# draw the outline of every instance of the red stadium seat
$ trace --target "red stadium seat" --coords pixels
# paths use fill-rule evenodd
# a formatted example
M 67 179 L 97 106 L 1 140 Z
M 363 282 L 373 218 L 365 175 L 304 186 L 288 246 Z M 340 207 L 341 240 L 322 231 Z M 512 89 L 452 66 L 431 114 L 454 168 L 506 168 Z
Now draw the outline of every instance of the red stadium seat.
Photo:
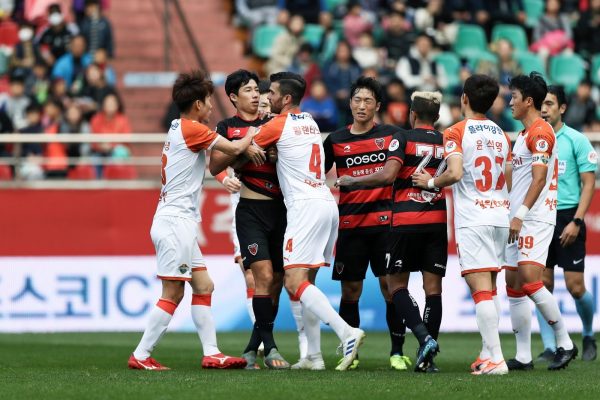
M 13 179 L 13 175 L 11 167 L 7 165 L 0 165 L 0 181 L 8 181 Z
M 91 180 L 96 179 L 96 171 L 94 166 L 88 165 L 78 165 L 74 168 L 69 170 L 68 175 L 67 173 L 67 178 L 73 180 Z
M 134 166 L 128 165 L 106 165 L 104 169 L 103 175 L 105 179 L 110 180 L 129 180 L 137 178 L 137 172 Z

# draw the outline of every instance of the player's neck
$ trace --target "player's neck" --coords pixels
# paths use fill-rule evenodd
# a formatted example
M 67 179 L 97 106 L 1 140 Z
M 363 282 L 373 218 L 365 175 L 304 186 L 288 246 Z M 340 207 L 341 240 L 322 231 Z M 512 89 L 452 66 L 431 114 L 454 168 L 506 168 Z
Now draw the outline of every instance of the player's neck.
M 564 122 L 563 124 L 562 119 L 560 119 L 555 123 L 557 124 L 553 125 L 553 130 L 554 128 L 555 133 L 559 131 L 564 126 Z
M 202 122 L 199 115 L 192 113 L 181 113 L 179 118 L 186 119 L 198 122 Z
M 470 109 L 466 109 L 464 115 L 466 119 L 487 119 L 487 117 L 486 115 L 482 113 L 476 112 Z
M 350 132 L 353 134 L 363 134 L 373 129 L 374 125 L 375 125 L 374 120 L 370 119 L 372 120 L 361 122 L 353 121 L 353 123 L 350 128 Z
M 433 129 L 433 126 L 434 124 L 430 122 L 423 121 L 416 119 L 413 126 L 413 129 Z
M 520 120 L 526 130 L 528 130 L 533 124 L 537 119 L 541 117 L 540 111 L 534 110 L 536 109 L 531 109 L 524 118 Z
M 297 110 L 299 109 L 299 105 L 289 104 L 290 105 L 286 105 L 281 109 L 280 114 L 284 114 L 289 113 L 292 111 Z
M 244 120 L 245 121 L 253 121 L 257 119 L 258 117 L 258 109 L 257 111 L 253 113 L 247 112 L 243 110 L 239 109 L 237 109 L 237 116 Z

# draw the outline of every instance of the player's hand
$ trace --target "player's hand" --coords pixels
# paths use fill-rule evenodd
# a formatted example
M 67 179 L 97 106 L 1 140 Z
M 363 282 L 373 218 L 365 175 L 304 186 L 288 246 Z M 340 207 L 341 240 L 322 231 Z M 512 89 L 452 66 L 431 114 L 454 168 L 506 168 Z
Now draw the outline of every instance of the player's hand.
M 239 192 L 241 189 L 241 184 L 240 180 L 236 177 L 226 177 L 223 181 L 223 185 L 226 189 L 229 192 L 233 194 Z
M 572 244 L 576 239 L 579 233 L 580 227 L 571 221 L 563 230 L 560 236 L 560 244 L 562 247 L 566 247 Z
M 519 235 L 522 228 L 523 221 L 518 218 L 514 217 L 510 222 L 509 233 L 508 243 L 510 244 L 514 242 L 518 241 Z
M 352 186 L 355 184 L 355 180 L 353 177 L 346 175 L 342 176 L 341 176 L 336 180 L 335 185 L 335 187 L 343 187 Z
M 428 182 L 432 177 L 428 172 L 424 171 L 420 172 L 416 172 L 411 176 L 412 178 L 412 182 L 413 186 L 424 189 L 428 189 Z
M 272 163 L 276 163 L 278 159 L 278 152 L 276 146 L 272 146 L 268 148 L 266 152 L 267 158 L 268 161 Z
M 263 165 L 266 159 L 266 155 L 265 151 L 264 151 L 257 146 L 253 145 L 250 145 L 244 153 L 246 157 L 256 165 L 258 166 Z

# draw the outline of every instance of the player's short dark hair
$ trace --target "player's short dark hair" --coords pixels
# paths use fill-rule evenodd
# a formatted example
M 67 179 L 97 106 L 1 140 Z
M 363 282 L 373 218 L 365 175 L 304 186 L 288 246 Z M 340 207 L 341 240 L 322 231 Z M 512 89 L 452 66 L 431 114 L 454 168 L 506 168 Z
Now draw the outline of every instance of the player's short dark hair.
M 258 86 L 259 80 L 258 76 L 254 73 L 244 69 L 238 69 L 238 70 L 228 75 L 225 82 L 225 91 L 228 97 L 232 94 L 238 95 L 240 88 L 244 86 L 250 82 L 250 80 L 254 80 Z
M 370 90 L 376 100 L 379 104 L 383 98 L 383 89 L 381 85 L 375 78 L 363 76 L 361 76 L 352 84 L 350 92 L 350 99 L 361 89 L 365 89 Z
M 268 80 L 261 80 L 258 84 L 259 93 L 262 95 L 262 94 L 269 93 L 270 86 L 271 82 Z
M 417 114 L 419 120 L 433 124 L 438 119 L 442 96 L 441 92 L 423 92 L 415 91 L 411 96 L 411 110 Z
M 564 87 L 560 85 L 549 85 L 548 88 L 548 94 L 551 94 L 555 96 L 557 100 L 558 104 L 559 107 L 563 105 L 568 105 L 567 98 L 564 89 Z
M 29 103 L 25 109 L 25 113 L 27 114 L 32 113 L 39 113 L 41 114 L 43 110 L 42 111 L 42 107 L 37 101 L 33 101 Z
M 499 84 L 495 79 L 489 76 L 481 74 L 474 74 L 467 79 L 464 84 L 463 92 L 469 100 L 469 104 L 472 110 L 478 113 L 485 114 L 491 107 L 499 93 Z
M 306 82 L 303 77 L 297 74 L 290 72 L 281 72 L 270 75 L 270 82 L 272 83 L 276 82 L 279 83 L 280 92 L 282 96 L 290 95 L 292 99 L 292 103 L 295 105 L 299 105 L 305 93 L 306 89 Z
M 524 99 L 531 97 L 533 101 L 536 110 L 541 110 L 542 105 L 548 90 L 547 85 L 543 77 L 540 73 L 534 71 L 527 75 L 520 75 L 515 77 L 510 80 L 509 87 L 512 90 L 518 90 L 522 95 Z
M 203 71 L 198 69 L 187 73 L 181 73 L 178 77 L 173 87 L 172 94 L 172 100 L 177 106 L 180 112 L 185 112 L 189 111 L 193 103 L 198 100 L 204 102 L 208 96 L 212 95 L 214 91 L 213 83 L 210 79 L 209 75 Z

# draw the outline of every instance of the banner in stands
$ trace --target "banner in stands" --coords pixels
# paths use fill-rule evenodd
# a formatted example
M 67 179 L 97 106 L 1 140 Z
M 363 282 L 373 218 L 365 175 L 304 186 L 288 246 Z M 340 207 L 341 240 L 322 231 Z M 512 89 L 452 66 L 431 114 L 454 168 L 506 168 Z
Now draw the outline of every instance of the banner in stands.
M 0 233 L 0 256 L 59 256 L 154 255 L 149 233 L 158 198 L 158 190 L 24 190 L 4 190 L 1 194 L 0 220 L 3 224 Z M 231 217 L 229 194 L 223 189 L 207 188 L 201 194 L 200 203 L 203 220 L 201 224 L 201 245 L 203 253 L 216 255 L 231 254 L 232 248 L 230 237 Z M 586 218 L 588 229 L 587 254 L 600 254 L 600 194 L 598 189 Z M 448 201 L 450 252 L 455 253 L 452 223 L 452 202 Z
M 78 257 L 0 257 L 0 332 L 113 331 L 143 331 L 149 313 L 160 295 L 160 282 L 154 275 L 156 261 L 154 256 Z M 213 313 L 218 331 L 249 330 L 251 326 L 246 307 L 246 292 L 241 272 L 230 256 L 206 256 L 210 275 L 216 284 L 213 299 Z M 474 305 L 466 285 L 460 275 L 456 257 L 451 255 L 444 283 L 442 331 L 477 331 L 474 311 Z M 369 273 L 360 303 L 361 327 L 368 330 L 386 330 L 385 308 L 376 279 Z M 581 330 L 581 324 L 572 299 L 566 289 L 561 270 L 557 268 L 555 293 L 570 331 L 577 332 Z M 176 312 L 169 330 L 192 331 L 194 326 L 190 316 L 190 289 L 188 285 L 186 296 Z M 600 256 L 589 256 L 586 260 L 586 285 L 598 304 L 600 275 Z M 326 294 L 334 307 L 338 308 L 340 297 L 339 282 L 331 281 L 331 268 L 322 268 L 316 283 Z M 294 330 L 295 326 L 289 307 L 289 297 L 283 292 L 276 322 L 276 330 Z M 502 303 L 501 330 L 508 333 L 511 329 L 508 305 L 502 273 L 499 277 L 499 295 Z M 420 274 L 411 275 L 410 290 L 423 311 L 424 298 Z M 600 330 L 600 318 L 596 315 L 594 327 Z M 533 329 L 537 330 L 537 319 L 533 317 Z

